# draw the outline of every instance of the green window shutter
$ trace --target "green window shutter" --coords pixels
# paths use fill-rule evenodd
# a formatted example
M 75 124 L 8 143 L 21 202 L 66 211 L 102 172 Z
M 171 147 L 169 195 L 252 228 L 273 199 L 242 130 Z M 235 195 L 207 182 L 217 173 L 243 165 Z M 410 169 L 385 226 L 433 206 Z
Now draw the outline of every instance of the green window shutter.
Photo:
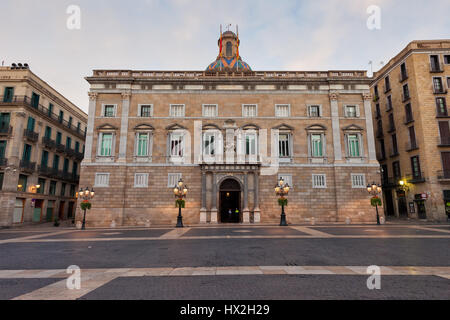
M 12 87 L 6 87 L 4 93 L 3 103 L 4 102 L 12 102 L 14 94 L 14 88 Z
M 71 148 L 71 141 L 72 141 L 70 137 L 67 137 L 66 140 L 66 146 L 67 148 Z
M 148 134 L 145 134 L 141 133 L 139 134 L 138 135 L 138 156 L 147 156 L 148 154 Z
M 5 158 L 6 150 L 7 141 L 0 141 L 0 158 Z
M 32 107 L 37 108 L 39 107 L 39 102 L 40 96 L 37 94 L 33 92 L 32 94 L 31 103 Z
M 45 135 L 45 137 L 50 139 L 51 138 L 52 128 L 48 126 L 46 126 Z
M 30 145 L 26 144 L 24 145 L 23 156 L 23 161 L 29 162 L 31 158 L 31 149 L 32 147 Z
M 79 149 L 80 145 L 78 141 L 76 141 L 75 144 L 75 151 L 78 152 L 79 152 Z
M 62 136 L 61 132 L 57 132 L 56 142 L 57 144 L 61 144 Z
M 53 169 L 57 170 L 59 167 L 59 156 L 55 155 L 54 157 L 53 164 Z
M 34 132 L 35 126 L 35 119 L 31 117 L 29 117 L 28 120 L 27 126 L 27 130 L 30 131 Z
M 1 113 L 0 116 L 0 128 L 8 128 L 10 123 L 10 113 Z
M 41 166 L 43 167 L 47 167 L 48 163 L 48 155 L 49 155 L 48 151 L 43 151 L 41 161 Z
M 69 161 L 68 159 L 64 159 L 63 172 L 66 173 L 68 172 L 69 168 Z
M 53 111 L 54 107 L 53 104 L 50 103 L 49 106 L 48 110 L 48 114 L 50 117 L 53 113 Z

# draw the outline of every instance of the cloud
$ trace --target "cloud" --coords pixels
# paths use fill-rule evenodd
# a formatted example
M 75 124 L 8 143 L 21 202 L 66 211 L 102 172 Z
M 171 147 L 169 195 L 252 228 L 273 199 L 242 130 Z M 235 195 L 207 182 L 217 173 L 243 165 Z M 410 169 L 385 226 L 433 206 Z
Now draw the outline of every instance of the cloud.
M 432 6 L 423 1 L 389 0 L 336 0 L 310 1 L 288 0 L 279 1 L 265 0 L 226 1 L 200 0 L 141 0 L 125 1 L 115 0 L 79 1 L 57 0 L 38 1 L 20 0 L 3 0 L 0 15 L 0 35 L 3 44 L 0 50 L 0 60 L 5 60 L 9 64 L 13 62 L 29 62 L 34 72 L 83 109 L 87 110 L 88 101 L 86 93 L 89 89 L 84 77 L 91 74 L 92 69 L 109 68 L 160 70 L 202 70 L 218 56 L 217 39 L 219 35 L 219 24 L 239 24 L 242 57 L 256 70 L 311 70 L 334 69 L 367 69 L 369 60 L 374 61 L 374 66 L 391 58 L 413 39 L 438 38 L 447 38 L 450 23 L 446 16 L 450 9 L 450 2 L 443 0 L 434 0 Z M 66 29 L 66 9 L 71 3 L 81 7 L 82 27 L 80 31 L 71 31 Z M 382 30 L 372 32 L 366 28 L 367 7 L 373 4 L 382 8 Z

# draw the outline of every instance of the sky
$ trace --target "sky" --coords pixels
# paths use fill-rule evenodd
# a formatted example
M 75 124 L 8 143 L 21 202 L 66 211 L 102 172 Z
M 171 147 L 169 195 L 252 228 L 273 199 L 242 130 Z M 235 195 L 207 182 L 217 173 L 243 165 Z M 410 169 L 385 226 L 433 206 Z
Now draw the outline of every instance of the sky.
M 13 63 L 28 63 L 32 71 L 87 113 L 89 84 L 83 79 L 96 69 L 155 70 L 204 70 L 217 56 L 220 25 L 232 24 L 231 31 L 238 25 L 241 42 L 240 52 L 243 59 L 255 70 L 297 71 L 334 70 L 370 70 L 369 61 L 373 61 L 373 72 L 378 70 L 413 40 L 450 38 L 450 0 L 444 0 L 271 0 L 68 0 L 2 0 L 2 9 L 0 13 L 0 60 L 7 66 Z M 74 22 L 73 11 L 67 13 L 68 8 L 74 5 L 80 9 L 79 29 L 67 28 L 67 21 Z M 373 19 L 374 11 L 367 11 L 370 6 L 378 6 L 380 14 Z M 368 28 L 367 20 L 379 22 L 378 28 Z

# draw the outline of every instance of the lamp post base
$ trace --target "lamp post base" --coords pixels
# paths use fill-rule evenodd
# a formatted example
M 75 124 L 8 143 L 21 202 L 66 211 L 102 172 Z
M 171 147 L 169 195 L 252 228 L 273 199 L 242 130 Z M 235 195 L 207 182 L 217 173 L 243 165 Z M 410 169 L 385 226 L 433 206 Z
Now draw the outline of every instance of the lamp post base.
M 176 228 L 182 228 L 184 227 L 183 224 L 181 212 L 181 206 L 180 204 L 179 210 L 179 214 L 177 218 L 177 223 Z
M 280 226 L 288 226 L 287 222 L 286 221 L 286 215 L 284 211 L 284 206 L 282 206 L 282 212 L 281 217 Z
M 85 230 L 86 218 L 86 208 L 84 211 L 84 214 L 82 226 L 81 230 Z

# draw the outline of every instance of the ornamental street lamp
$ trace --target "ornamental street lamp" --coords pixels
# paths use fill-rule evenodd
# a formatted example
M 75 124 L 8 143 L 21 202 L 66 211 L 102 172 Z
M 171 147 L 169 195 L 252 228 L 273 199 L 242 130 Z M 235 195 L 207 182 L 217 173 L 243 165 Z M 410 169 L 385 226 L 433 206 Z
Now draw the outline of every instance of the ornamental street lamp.
M 375 204 L 377 217 L 377 225 L 381 225 L 380 220 L 378 209 L 378 205 L 382 203 L 381 202 L 378 196 L 382 191 L 382 189 L 381 185 L 377 185 L 374 181 L 371 186 L 370 183 L 367 187 L 367 192 L 368 190 L 369 194 L 373 195 L 373 198 L 371 199 L 372 205 Z
M 177 219 L 177 223 L 176 227 L 179 228 L 183 228 L 182 214 L 182 210 L 185 206 L 185 202 L 184 198 L 186 198 L 188 191 L 188 187 L 184 183 L 182 179 L 180 179 L 178 183 L 175 187 L 173 191 L 176 198 L 176 203 L 179 209 L 179 213 Z
M 81 189 L 80 190 L 76 195 L 77 200 L 79 198 L 83 199 L 83 201 L 81 205 L 82 210 L 83 208 L 84 213 L 82 225 L 82 230 L 85 230 L 86 218 L 86 210 L 91 208 L 91 204 L 90 204 L 89 200 L 93 199 L 95 195 L 94 189 L 90 190 L 89 189 L 87 186 L 85 190 Z
M 287 226 L 285 210 L 284 209 L 285 205 L 287 205 L 287 201 L 286 197 L 288 194 L 290 190 L 290 186 L 286 183 L 284 181 L 282 177 L 275 187 L 275 192 L 278 197 L 279 195 L 279 197 L 278 201 L 282 208 L 280 226 Z

